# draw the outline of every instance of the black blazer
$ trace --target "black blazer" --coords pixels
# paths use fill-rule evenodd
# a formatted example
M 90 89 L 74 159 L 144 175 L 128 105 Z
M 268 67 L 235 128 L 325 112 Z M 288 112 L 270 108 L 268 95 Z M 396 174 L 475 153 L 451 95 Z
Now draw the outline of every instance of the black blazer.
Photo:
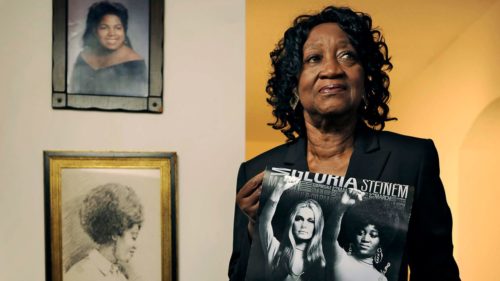
M 345 177 L 351 177 L 401 183 L 415 186 L 414 201 L 410 220 L 406 245 L 399 280 L 407 280 L 408 273 L 406 264 L 410 266 L 411 281 L 426 280 L 453 281 L 460 280 L 457 265 L 453 257 L 452 233 L 452 220 L 450 210 L 447 204 L 444 189 L 439 176 L 439 162 L 437 152 L 432 140 L 428 140 L 405 136 L 389 132 L 380 132 L 372 130 L 364 126 L 359 126 L 355 134 L 354 149 Z M 303 137 L 293 142 L 278 146 L 248 161 L 241 164 L 238 174 L 237 183 L 237 191 L 251 178 L 268 167 L 283 167 L 308 171 L 306 156 L 306 141 Z M 233 281 L 243 281 L 245 277 L 251 242 L 248 236 L 247 229 L 248 219 L 236 205 L 235 211 L 233 239 L 233 249 L 229 266 L 229 278 Z

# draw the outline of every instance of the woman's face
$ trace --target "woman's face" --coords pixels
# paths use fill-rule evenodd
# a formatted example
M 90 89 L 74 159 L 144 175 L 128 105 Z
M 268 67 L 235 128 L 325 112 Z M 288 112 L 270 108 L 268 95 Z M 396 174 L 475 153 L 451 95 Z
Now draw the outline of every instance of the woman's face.
M 300 101 L 304 108 L 304 112 L 306 120 L 310 120 L 315 117 L 323 117 L 329 115 L 338 116 L 353 115 L 357 113 L 357 110 L 364 94 L 364 70 L 360 63 L 358 56 L 347 35 L 336 23 L 324 23 L 316 26 L 312 29 L 303 47 L 303 64 L 302 69 L 299 75 L 298 90 Z
M 136 241 L 138 237 L 140 229 L 138 224 L 134 224 L 132 227 L 124 231 L 122 235 L 114 237 L 115 243 L 116 241 L 115 258 L 119 261 L 124 262 L 128 262 L 132 257 L 136 249 Z
M 296 240 L 310 240 L 314 233 L 315 219 L 313 211 L 308 207 L 301 207 L 297 213 L 294 219 L 293 225 L 292 232 Z
M 380 243 L 379 233 L 375 226 L 370 224 L 359 230 L 356 236 L 356 251 L 359 256 L 365 257 L 370 257 L 375 255 L 377 249 Z
M 115 15 L 109 14 L 103 17 L 97 27 L 96 33 L 99 42 L 102 47 L 108 50 L 114 51 L 123 46 L 125 41 L 125 31 L 121 21 L 119 17 Z

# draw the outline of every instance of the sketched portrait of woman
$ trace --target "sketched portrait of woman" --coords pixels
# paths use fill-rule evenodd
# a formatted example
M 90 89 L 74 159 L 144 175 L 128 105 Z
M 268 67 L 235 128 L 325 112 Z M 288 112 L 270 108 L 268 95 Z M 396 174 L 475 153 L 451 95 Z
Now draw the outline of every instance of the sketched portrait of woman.
M 156 199 L 159 195 L 154 187 L 158 181 L 153 171 L 128 171 L 124 169 L 110 169 L 110 171 L 95 169 L 72 171 L 68 169 L 66 177 L 63 173 L 62 203 L 62 237 L 63 281 L 122 281 L 161 280 L 160 276 L 161 260 L 147 257 L 161 257 L 160 252 L 156 253 L 154 249 L 161 249 L 157 237 L 161 231 L 155 223 L 160 218 L 159 203 Z M 148 266 L 157 270 L 148 271 Z
M 116 183 L 109 183 L 93 188 L 86 196 L 80 210 L 80 222 L 86 234 L 90 236 L 96 246 L 89 251 L 86 257 L 72 265 L 66 273 L 64 279 L 68 281 L 101 280 L 118 280 L 123 281 L 128 279 L 128 274 L 122 265 L 129 262 L 137 248 L 137 241 L 144 218 L 142 205 L 137 195 L 132 188 Z

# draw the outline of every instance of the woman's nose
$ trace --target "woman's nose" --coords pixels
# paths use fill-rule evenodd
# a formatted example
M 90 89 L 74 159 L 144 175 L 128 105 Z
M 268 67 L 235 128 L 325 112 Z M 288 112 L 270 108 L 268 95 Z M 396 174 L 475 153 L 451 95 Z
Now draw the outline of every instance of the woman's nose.
M 370 239 L 370 238 L 369 234 L 364 234 L 366 235 L 362 235 L 362 241 L 369 241 Z
M 337 57 L 328 57 L 324 59 L 321 70 L 319 74 L 320 78 L 327 79 L 336 78 L 345 74 L 340 64 L 336 58 Z

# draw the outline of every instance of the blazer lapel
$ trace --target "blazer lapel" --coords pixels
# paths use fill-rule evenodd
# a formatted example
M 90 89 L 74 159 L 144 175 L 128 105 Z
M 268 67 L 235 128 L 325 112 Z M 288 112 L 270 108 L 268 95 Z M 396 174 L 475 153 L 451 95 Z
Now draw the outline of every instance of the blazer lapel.
M 296 141 L 289 145 L 288 149 L 285 154 L 284 163 L 286 167 L 293 168 L 297 170 L 307 171 L 308 170 L 306 146 L 306 142 L 305 138 L 301 137 L 296 140 Z
M 378 180 L 380 177 L 390 155 L 390 151 L 387 151 L 380 149 L 379 139 L 377 132 L 367 127 L 364 124 L 359 126 L 357 132 L 356 130 L 354 149 L 353 153 L 351 157 L 347 172 L 345 177 L 350 177 L 367 179 Z

